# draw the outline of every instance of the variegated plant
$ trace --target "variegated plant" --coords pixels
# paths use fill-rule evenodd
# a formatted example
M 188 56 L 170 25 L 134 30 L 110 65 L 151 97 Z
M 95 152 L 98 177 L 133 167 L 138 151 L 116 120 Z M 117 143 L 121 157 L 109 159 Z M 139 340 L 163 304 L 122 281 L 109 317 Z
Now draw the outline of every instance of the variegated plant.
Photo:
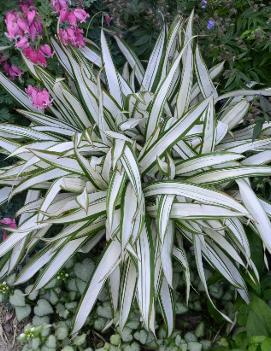
M 242 272 L 257 282 L 257 271 L 251 259 L 250 250 L 245 227 L 250 226 L 256 236 L 260 236 L 266 249 L 271 251 L 271 205 L 256 196 L 250 185 L 249 178 L 255 176 L 271 176 L 271 167 L 266 165 L 271 159 L 271 123 L 265 123 L 260 138 L 253 141 L 253 125 L 244 128 L 241 123 L 249 108 L 252 96 L 263 95 L 271 96 L 271 90 L 241 90 L 219 96 L 214 81 L 223 68 L 223 63 L 207 70 L 192 32 L 192 14 L 185 25 L 178 17 L 169 29 L 163 27 L 146 68 L 123 41 L 116 37 L 116 42 L 127 61 L 121 73 L 115 68 L 103 30 L 101 34 L 101 50 L 91 42 L 83 49 L 64 48 L 56 39 L 51 40 L 59 62 L 65 69 L 65 77 L 54 77 L 47 71 L 25 60 L 32 74 L 50 93 L 54 101 L 46 114 L 35 109 L 26 94 L 4 76 L 0 75 L 0 82 L 24 108 L 17 111 L 30 120 L 31 124 L 27 127 L 1 123 L 0 129 L 0 150 L 15 161 L 11 166 L 0 168 L 0 201 L 2 205 L 18 193 L 27 192 L 25 204 L 18 212 L 18 227 L 0 247 L 2 259 L 1 276 L 9 274 L 20 264 L 24 264 L 14 284 L 22 284 L 36 275 L 34 289 L 40 289 L 52 279 L 71 256 L 77 252 L 89 253 L 95 248 L 96 253 L 103 248 L 97 267 L 82 298 L 74 319 L 74 333 L 83 326 L 105 284 L 110 291 L 116 323 L 123 329 L 133 304 L 138 307 L 145 327 L 154 331 L 156 307 L 159 303 L 169 335 L 174 325 L 173 280 L 172 260 L 177 260 L 183 267 L 187 290 L 184 299 L 188 301 L 191 282 L 186 250 L 193 247 L 198 274 L 209 298 L 203 260 L 219 272 L 233 285 L 244 300 L 249 300 Z

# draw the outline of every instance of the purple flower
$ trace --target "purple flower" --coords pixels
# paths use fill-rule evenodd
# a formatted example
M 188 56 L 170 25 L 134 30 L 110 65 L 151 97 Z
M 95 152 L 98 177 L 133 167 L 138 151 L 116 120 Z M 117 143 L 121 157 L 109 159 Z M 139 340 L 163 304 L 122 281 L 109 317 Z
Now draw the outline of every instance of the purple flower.
M 215 26 L 215 21 L 213 19 L 209 19 L 207 23 L 207 28 L 208 30 L 212 30 Z
M 202 9 L 206 9 L 208 2 L 207 0 L 202 0 L 201 3 L 201 7 Z

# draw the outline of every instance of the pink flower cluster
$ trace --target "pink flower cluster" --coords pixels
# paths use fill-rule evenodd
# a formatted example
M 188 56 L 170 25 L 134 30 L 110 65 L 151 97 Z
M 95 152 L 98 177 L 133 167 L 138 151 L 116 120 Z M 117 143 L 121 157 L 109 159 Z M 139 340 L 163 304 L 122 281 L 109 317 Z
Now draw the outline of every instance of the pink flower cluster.
M 56 13 L 60 13 L 61 10 L 68 9 L 68 4 L 67 0 L 51 0 L 51 5 L 54 10 Z
M 3 70 L 6 74 L 6 75 L 10 77 L 11 80 L 13 80 L 19 77 L 23 74 L 23 71 L 17 66 L 8 62 L 5 62 L 3 65 Z
M 31 62 L 35 64 L 39 64 L 43 66 L 46 66 L 47 64 L 47 58 L 49 58 L 53 56 L 53 53 L 51 47 L 47 44 L 43 44 L 37 49 L 31 48 L 33 47 L 28 47 L 23 50 L 23 52 L 26 58 L 28 58 Z
M 30 98 L 32 102 L 33 106 L 41 110 L 43 110 L 46 108 L 51 105 L 52 101 L 50 97 L 49 93 L 46 89 L 42 89 L 29 85 L 25 90 L 27 94 Z
M 59 14 L 59 20 L 61 27 L 58 34 L 61 41 L 65 46 L 70 45 L 77 47 L 81 47 L 85 46 L 85 42 L 83 30 L 79 28 L 79 24 L 80 24 L 86 21 L 89 15 L 84 9 L 81 8 L 69 9 L 67 0 L 51 0 L 51 4 L 55 12 Z
M 21 11 L 17 11 L 13 10 L 6 13 L 5 21 L 7 28 L 7 34 L 8 38 L 12 40 L 16 40 L 18 47 L 22 48 L 26 46 L 29 38 L 33 41 L 40 35 L 42 34 L 43 29 L 41 19 L 38 15 L 36 10 L 34 6 L 24 3 L 19 6 Z
M 23 74 L 23 72 L 19 67 L 15 65 L 10 63 L 7 56 L 3 55 L 1 55 L 0 58 L 0 63 L 5 74 L 12 80 L 13 80 L 19 77 Z
M 8 12 L 5 17 L 5 21 L 7 30 L 6 36 L 11 40 L 14 40 L 16 48 L 22 49 L 24 55 L 35 64 L 39 64 L 45 66 L 47 65 L 47 58 L 51 57 L 54 54 L 48 44 L 42 45 L 37 49 L 32 47 L 35 41 L 42 36 L 43 32 L 43 28 L 41 18 L 38 13 L 37 10 L 33 4 L 32 0 L 25 0 L 20 3 L 20 11 L 13 10 Z
M 16 222 L 14 218 L 2 218 L 4 219 L 0 220 L 0 224 L 4 225 L 5 226 L 9 227 L 13 229 L 16 229 Z M 2 237 L 3 241 L 7 239 L 7 234 L 6 230 L 2 229 Z

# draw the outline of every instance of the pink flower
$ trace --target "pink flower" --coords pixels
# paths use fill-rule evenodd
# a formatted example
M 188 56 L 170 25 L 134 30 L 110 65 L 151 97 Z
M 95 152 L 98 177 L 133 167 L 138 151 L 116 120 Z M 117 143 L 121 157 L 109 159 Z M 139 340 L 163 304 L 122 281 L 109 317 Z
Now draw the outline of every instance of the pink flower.
M 42 45 L 41 45 L 39 50 L 46 56 L 44 57 L 48 57 L 49 58 L 53 56 L 53 52 L 51 48 L 48 44 L 44 44 Z
M 38 36 L 42 34 L 43 30 L 42 22 L 40 17 L 38 16 L 32 23 L 29 27 L 29 31 L 31 40 L 34 41 Z
M 23 53 L 31 62 L 35 64 L 39 64 L 43 66 L 45 66 L 47 65 L 47 61 L 45 56 L 43 52 L 39 49 L 37 50 L 30 47 L 28 47 L 23 50 Z
M 34 9 L 30 10 L 30 8 L 26 13 L 27 20 L 29 25 L 31 25 L 33 22 L 36 16 L 36 10 Z
M 14 218 L 2 218 L 4 219 L 0 220 L 0 224 L 4 225 L 11 228 L 12 229 L 16 229 L 16 222 Z M 3 241 L 7 239 L 7 234 L 6 230 L 2 229 L 3 236 L 2 234 Z
M 78 21 L 80 23 L 84 23 L 89 16 L 89 15 L 85 10 L 80 8 L 77 8 L 73 10 L 66 9 L 62 9 L 60 12 L 60 22 L 62 23 L 66 22 L 70 25 L 72 26 L 76 26 Z
M 89 15 L 85 10 L 80 8 L 77 8 L 73 10 L 73 13 L 77 20 L 81 23 L 85 22 L 86 20 L 89 16 Z
M 79 27 L 70 27 L 68 28 L 59 30 L 59 36 L 61 41 L 65 46 L 67 45 L 71 45 L 75 47 L 84 47 L 85 45 L 85 41 L 83 33 L 83 30 L 78 28 Z
M 18 17 L 16 12 L 14 11 L 8 11 L 5 17 L 5 21 L 7 29 L 7 35 L 9 39 L 14 39 L 19 35 L 20 31 L 20 29 L 17 22 L 18 21 Z
M 23 72 L 18 66 L 11 64 L 7 62 L 6 61 L 3 65 L 3 69 L 6 74 L 13 80 L 18 77 L 20 77 L 23 73 Z
M 104 18 L 104 20 L 107 26 L 109 26 L 111 24 L 112 18 L 111 16 L 107 15 L 105 15 Z
M 42 22 L 41 18 L 37 13 L 35 7 L 31 5 L 33 2 L 23 2 L 20 6 L 22 12 L 10 11 L 6 14 L 5 19 L 7 30 L 7 36 L 10 40 L 17 39 L 15 40 L 21 39 L 24 37 L 29 38 L 33 41 L 40 35 L 42 34 L 43 30 Z M 23 39 L 22 43 L 26 43 L 26 39 Z M 25 45 L 16 47 L 23 48 Z
M 17 21 L 18 26 L 21 32 L 21 36 L 22 35 L 29 33 L 29 26 L 26 19 L 22 18 L 18 16 Z
M 29 8 L 34 6 L 33 0 L 21 0 L 19 6 L 21 11 L 25 13 L 26 12 L 27 12 Z
M 18 48 L 24 49 L 27 48 L 29 45 L 28 38 L 26 37 L 21 37 L 16 43 L 15 45 L 17 49 Z
M 27 47 L 23 49 L 23 53 L 31 62 L 35 64 L 39 64 L 45 67 L 46 65 L 47 67 L 47 58 L 49 58 L 53 56 L 53 52 L 51 48 L 48 44 L 42 44 L 39 49 L 35 49 L 31 47 Z
M 51 6 L 52 6 L 54 11 L 57 13 L 58 13 L 62 10 L 64 9 L 68 9 L 68 4 L 67 0 L 51 0 Z
M 46 108 L 51 105 L 52 101 L 50 98 L 49 92 L 45 89 L 40 89 L 36 87 L 29 85 L 25 91 L 30 98 L 32 102 L 33 106 L 37 107 L 38 109 L 42 110 Z
M 62 9 L 60 12 L 60 17 L 59 15 L 60 23 L 62 23 L 66 22 L 72 26 L 76 26 L 77 24 L 77 19 L 73 12 L 67 9 Z

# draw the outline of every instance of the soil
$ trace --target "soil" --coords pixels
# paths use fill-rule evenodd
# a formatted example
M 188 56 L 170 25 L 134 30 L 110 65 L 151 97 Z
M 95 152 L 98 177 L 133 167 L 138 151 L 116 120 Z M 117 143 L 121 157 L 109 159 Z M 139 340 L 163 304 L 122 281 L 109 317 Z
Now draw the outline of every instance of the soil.
M 15 315 L 14 311 L 8 308 L 8 306 L 4 304 L 0 304 L 0 351 L 20 351 L 22 348 L 22 346 L 18 344 L 17 339 L 18 336 L 22 331 L 24 327 L 25 323 L 19 323 L 16 318 Z

